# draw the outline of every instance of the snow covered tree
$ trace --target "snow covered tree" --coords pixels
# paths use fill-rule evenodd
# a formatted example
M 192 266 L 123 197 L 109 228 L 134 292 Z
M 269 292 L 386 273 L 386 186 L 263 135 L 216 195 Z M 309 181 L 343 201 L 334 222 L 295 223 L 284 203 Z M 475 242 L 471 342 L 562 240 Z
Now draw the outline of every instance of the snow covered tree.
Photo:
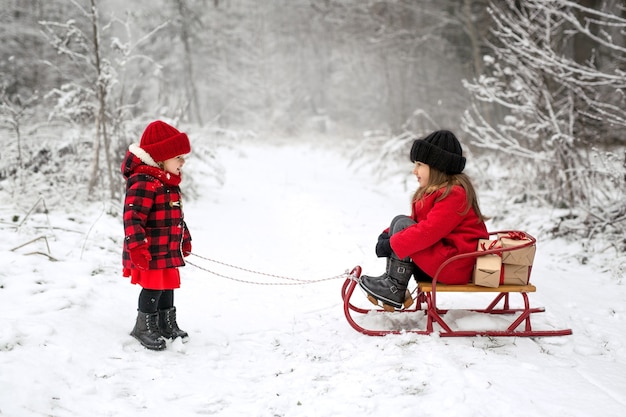
M 516 158 L 515 167 L 525 174 L 519 178 L 525 190 L 536 189 L 535 194 L 558 207 L 585 209 L 597 220 L 588 222 L 587 232 L 598 225 L 623 228 L 626 204 L 621 151 L 626 141 L 625 129 L 626 125 L 626 22 L 623 2 L 610 0 L 578 2 L 566 0 L 530 0 L 524 1 L 504 0 L 492 3 L 489 10 L 493 20 L 491 50 L 484 58 L 484 73 L 464 84 L 473 96 L 473 106 L 464 114 L 463 127 L 473 137 L 475 145 L 505 153 Z M 481 110 L 480 103 L 491 103 L 501 116 L 492 121 L 488 120 Z M 596 4 L 597 8 L 587 7 L 580 3 Z
M 406 162 L 406 154 L 415 138 L 429 133 L 433 130 L 445 128 L 457 131 L 460 123 L 460 115 L 469 104 L 470 94 L 462 87 L 462 78 L 470 78 L 482 72 L 482 58 L 488 27 L 489 16 L 486 10 L 487 0 L 448 0 L 430 1 L 389 0 L 359 3 L 361 13 L 356 21 L 361 23 L 361 27 L 354 31 L 367 41 L 367 49 L 374 51 L 372 60 L 376 65 L 371 71 L 382 80 L 374 87 L 374 99 L 370 102 L 353 103 L 364 114 L 372 105 L 372 113 L 380 113 L 389 130 L 368 132 L 358 151 L 373 155 L 372 170 L 385 177 L 391 172 L 406 172 L 406 167 L 397 161 Z M 482 106 L 488 120 L 491 106 Z M 379 121 L 382 117 L 374 115 L 370 119 Z M 377 77 L 368 75 L 368 81 Z
M 129 20 L 123 21 L 113 15 L 106 24 L 101 19 L 99 6 L 97 0 L 89 0 L 89 5 L 84 5 L 72 0 L 78 15 L 74 18 L 70 18 L 64 21 L 40 21 L 46 36 L 52 47 L 72 64 L 61 85 L 50 90 L 46 97 L 53 99 L 56 103 L 50 116 L 82 126 L 92 122 L 96 133 L 92 144 L 93 154 L 88 185 L 90 195 L 98 183 L 108 186 L 111 198 L 119 191 L 120 180 L 116 174 L 117 166 L 113 151 L 118 151 L 114 147 L 125 141 L 119 126 L 124 119 L 129 119 L 134 115 L 128 110 L 133 104 L 126 90 L 133 90 L 133 85 L 126 84 L 133 79 L 130 62 L 150 59 L 136 52 L 137 45 L 143 42 L 163 26 L 158 26 L 135 42 L 132 41 L 134 34 L 131 30 Z M 115 35 L 117 30 L 121 30 L 128 37 L 124 42 Z M 105 181 L 102 180 L 101 164 L 104 160 Z M 132 82 L 140 83 L 137 76 Z
M 115 79 L 115 74 L 109 60 L 104 57 L 101 42 L 101 27 L 96 0 L 90 0 L 89 7 L 84 7 L 77 2 L 73 2 L 81 13 L 80 20 L 70 19 L 64 22 L 50 21 L 42 21 L 41 24 L 50 43 L 56 51 L 75 63 L 76 79 L 50 92 L 49 97 L 56 96 L 57 102 L 56 108 L 61 116 L 82 122 L 93 121 L 95 125 L 96 137 L 93 143 L 93 151 L 92 166 L 88 186 L 91 194 L 99 179 L 101 150 L 104 144 L 104 155 L 108 180 L 112 196 L 114 196 L 114 183 L 110 151 L 110 138 L 107 131 L 107 96 Z
M 484 11 L 485 0 L 428 0 L 417 2 L 409 0 L 378 0 L 374 1 L 337 1 L 319 2 L 318 9 L 326 13 L 325 20 L 341 25 L 344 36 L 345 47 L 341 51 L 341 59 L 348 60 L 347 71 L 334 77 L 343 77 L 340 92 L 352 95 L 354 101 L 348 101 L 351 107 L 360 111 L 365 120 L 375 120 L 386 127 L 393 134 L 401 134 L 408 129 L 420 133 L 438 126 L 443 126 L 454 129 L 459 123 L 458 115 L 466 107 L 469 98 L 460 81 L 463 77 L 471 77 L 476 72 L 474 57 L 481 48 L 481 28 L 478 24 Z M 359 84 L 352 90 L 347 89 L 355 83 Z
M 193 11 L 190 9 L 185 0 L 177 0 L 178 11 L 180 20 L 179 28 L 180 32 L 180 36 L 183 46 L 183 66 L 184 74 L 185 90 L 191 113 L 193 117 L 191 118 L 201 125 L 203 124 L 198 95 L 197 81 L 195 77 L 193 54 L 192 53 L 192 40 L 191 31 L 195 25 L 194 24 L 197 20 L 197 16 L 194 16 Z

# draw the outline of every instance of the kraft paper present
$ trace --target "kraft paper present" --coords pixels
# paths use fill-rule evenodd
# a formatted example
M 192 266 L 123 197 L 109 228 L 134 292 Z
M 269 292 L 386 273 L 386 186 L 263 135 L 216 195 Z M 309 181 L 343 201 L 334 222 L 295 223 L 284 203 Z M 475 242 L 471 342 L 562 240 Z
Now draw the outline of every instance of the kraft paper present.
M 533 243 L 533 245 L 516 250 L 508 251 L 502 253 L 502 263 L 505 264 L 519 265 L 532 266 L 536 251 L 536 247 Z M 500 237 L 500 242 L 503 248 L 508 248 L 522 245 L 528 243 L 529 239 L 512 239 L 505 237 Z
M 529 267 L 530 266 L 524 265 L 502 264 L 503 272 L 503 284 L 520 285 L 524 285 L 528 284 L 530 272 Z
M 502 264 L 502 258 L 496 254 L 492 254 L 481 256 L 476 258 L 476 262 L 473 273 L 473 282 L 477 285 L 495 288 L 500 285 L 501 268 Z M 490 240 L 480 239 L 478 245 L 478 250 L 481 251 L 488 249 L 495 242 Z

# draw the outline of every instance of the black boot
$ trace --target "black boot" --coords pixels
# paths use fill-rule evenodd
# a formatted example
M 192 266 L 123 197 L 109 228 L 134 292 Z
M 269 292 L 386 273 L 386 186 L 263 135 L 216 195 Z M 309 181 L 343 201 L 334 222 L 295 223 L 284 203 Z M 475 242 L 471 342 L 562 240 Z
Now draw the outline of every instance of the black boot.
M 135 326 L 130 334 L 134 337 L 145 347 L 152 350 L 162 350 L 166 348 L 166 341 L 162 338 L 157 325 L 158 313 L 144 313 L 139 310 Z
M 184 331 L 179 328 L 176 319 L 176 307 L 172 307 L 164 310 L 159 310 L 158 314 L 159 318 L 159 328 L 160 334 L 164 337 L 168 339 L 176 339 L 177 337 L 186 338 L 188 337 L 188 333 Z
M 407 300 L 406 293 L 408 283 L 415 269 L 415 265 L 410 261 L 404 261 L 392 257 L 388 259 L 386 273 L 378 277 L 362 276 L 359 283 L 362 288 L 372 297 L 383 302 L 383 304 L 395 308 L 402 308 L 406 301 L 410 301 L 410 295 Z M 412 299 L 409 304 L 412 303 Z

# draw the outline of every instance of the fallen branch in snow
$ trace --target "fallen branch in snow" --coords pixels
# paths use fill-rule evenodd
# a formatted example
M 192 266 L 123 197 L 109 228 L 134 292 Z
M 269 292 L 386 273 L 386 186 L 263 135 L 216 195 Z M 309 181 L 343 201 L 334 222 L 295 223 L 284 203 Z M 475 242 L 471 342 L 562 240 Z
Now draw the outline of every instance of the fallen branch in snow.
M 105 206 L 103 204 L 103 208 L 101 212 L 96 219 L 91 225 L 88 230 L 81 246 L 81 250 L 79 259 L 83 260 L 82 259 L 83 255 L 89 234 L 90 234 L 94 226 L 102 216 L 104 214 L 105 210 Z
M 25 255 L 29 255 L 38 254 L 43 255 L 49 258 L 49 260 L 54 261 L 58 261 L 58 259 L 54 258 L 51 254 L 51 253 L 47 238 L 46 236 L 40 236 L 38 237 L 11 249 L 9 250 L 12 252 L 16 251 L 16 250 L 31 244 L 35 242 L 43 239 L 45 242 L 48 253 L 46 253 L 39 251 L 32 252 L 24 254 Z
M 47 206 L 46 206 L 44 198 L 41 196 L 35 203 L 27 213 L 17 227 L 19 229 L 24 223 L 28 218 L 30 215 L 39 204 L 41 202 L 42 206 L 43 204 L 44 212 L 47 217 L 48 211 Z
M 39 240 L 44 240 L 46 244 L 47 250 L 48 248 L 48 253 L 50 253 L 50 248 L 46 236 L 40 236 L 20 245 L 9 250 L 12 251 L 12 252 L 23 247 L 33 243 Z
M 32 252 L 24 254 L 25 256 L 32 255 L 42 255 L 47 257 L 50 261 L 57 262 L 58 260 L 49 254 L 39 251 L 34 251 L 36 252 Z

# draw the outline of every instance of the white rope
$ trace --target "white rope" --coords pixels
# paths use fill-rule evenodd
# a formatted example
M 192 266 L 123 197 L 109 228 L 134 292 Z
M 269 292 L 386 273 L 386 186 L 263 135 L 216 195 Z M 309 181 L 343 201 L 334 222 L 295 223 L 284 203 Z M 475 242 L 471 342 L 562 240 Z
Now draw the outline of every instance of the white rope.
M 294 282 L 261 282 L 245 280 L 221 274 L 207 268 L 185 260 L 186 263 L 211 274 L 234 281 L 248 284 L 263 285 L 302 285 L 318 283 L 342 278 L 345 279 L 350 275 L 347 271 L 342 274 L 331 277 L 314 280 L 307 280 L 284 276 L 257 271 L 230 264 L 212 259 L 193 253 L 190 254 L 204 260 L 222 265 L 231 268 L 247 272 L 253 274 L 286 280 Z

